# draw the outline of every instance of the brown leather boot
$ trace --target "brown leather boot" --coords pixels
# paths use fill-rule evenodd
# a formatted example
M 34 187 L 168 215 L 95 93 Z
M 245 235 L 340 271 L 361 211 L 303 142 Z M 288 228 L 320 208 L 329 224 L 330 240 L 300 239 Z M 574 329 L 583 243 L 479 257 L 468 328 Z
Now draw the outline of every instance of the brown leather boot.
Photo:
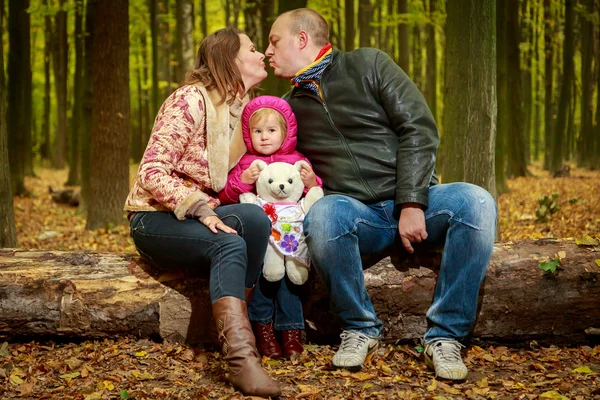
M 261 366 L 261 360 L 255 345 L 255 340 L 247 314 L 247 307 L 245 302 L 235 297 L 227 296 L 219 299 L 212 306 L 213 315 L 215 320 L 224 358 L 229 368 L 229 380 L 233 386 L 242 391 L 244 395 L 250 396 L 275 397 L 280 395 L 281 391 L 277 382 L 271 378 Z
M 267 324 L 252 323 L 254 330 L 257 342 L 257 348 L 260 354 L 268 357 L 272 359 L 279 359 L 283 357 L 283 353 L 279 343 L 276 339 L 272 321 Z
M 286 330 L 282 331 L 282 340 L 285 358 L 290 358 L 294 355 L 303 353 L 302 338 L 302 331 L 298 329 L 294 330 Z

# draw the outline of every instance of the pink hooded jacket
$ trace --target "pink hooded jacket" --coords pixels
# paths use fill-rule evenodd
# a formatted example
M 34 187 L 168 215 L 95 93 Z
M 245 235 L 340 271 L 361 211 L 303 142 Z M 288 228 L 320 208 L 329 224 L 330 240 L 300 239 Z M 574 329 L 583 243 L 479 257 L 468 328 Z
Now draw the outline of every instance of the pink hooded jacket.
M 278 97 L 265 95 L 254 98 L 246 105 L 243 111 L 241 119 L 243 137 L 247 147 L 247 153 L 243 155 L 239 162 L 229 173 L 225 188 L 219 194 L 219 198 L 222 204 L 229 204 L 238 203 L 240 194 L 248 192 L 255 192 L 255 184 L 245 184 L 241 179 L 241 175 L 251 164 L 254 160 L 259 159 L 264 161 L 268 164 L 275 162 L 284 162 L 292 164 L 300 160 L 304 160 L 312 166 L 306 157 L 295 150 L 297 141 L 297 123 L 296 118 L 289 104 L 284 100 Z M 286 121 L 287 125 L 287 133 L 281 148 L 271 155 L 266 156 L 256 152 L 252 145 L 250 133 L 250 118 L 258 109 L 267 108 L 271 108 L 282 114 Z M 316 176 L 318 186 L 322 186 L 322 180 Z

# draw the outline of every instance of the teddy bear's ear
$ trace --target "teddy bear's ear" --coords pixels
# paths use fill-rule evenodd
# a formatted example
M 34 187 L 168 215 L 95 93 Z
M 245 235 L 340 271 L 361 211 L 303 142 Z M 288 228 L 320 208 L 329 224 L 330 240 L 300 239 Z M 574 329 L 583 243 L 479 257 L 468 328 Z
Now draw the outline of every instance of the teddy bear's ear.
M 267 163 L 259 159 L 255 159 L 251 164 L 251 166 L 257 166 L 259 169 L 261 171 L 265 169 L 267 165 Z
M 294 165 L 295 168 L 299 171 L 301 171 L 302 166 L 304 166 L 308 168 L 310 168 L 310 166 L 307 162 L 303 160 L 298 160 Z

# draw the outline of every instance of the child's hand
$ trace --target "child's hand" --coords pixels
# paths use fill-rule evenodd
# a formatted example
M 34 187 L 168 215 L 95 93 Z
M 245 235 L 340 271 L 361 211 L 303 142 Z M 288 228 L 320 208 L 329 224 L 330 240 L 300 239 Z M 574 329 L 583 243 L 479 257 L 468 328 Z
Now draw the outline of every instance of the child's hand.
M 240 178 L 244 183 L 252 185 L 256 182 L 259 176 L 260 172 L 260 170 L 257 165 L 252 165 L 241 174 Z
M 310 166 L 303 164 L 301 167 L 300 173 L 302 181 L 307 189 L 309 189 L 315 186 L 317 186 L 317 181 L 316 176 L 314 172 Z

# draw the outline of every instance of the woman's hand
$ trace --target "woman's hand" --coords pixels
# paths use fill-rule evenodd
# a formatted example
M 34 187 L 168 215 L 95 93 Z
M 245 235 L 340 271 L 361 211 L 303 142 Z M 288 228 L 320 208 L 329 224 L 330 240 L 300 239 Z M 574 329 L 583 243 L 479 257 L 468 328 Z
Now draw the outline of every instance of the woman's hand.
M 314 172 L 311 167 L 306 164 L 302 164 L 300 171 L 300 175 L 306 189 L 309 189 L 315 186 L 317 186 L 317 181 L 316 176 Z
M 237 231 L 223 223 L 218 216 L 214 215 L 205 218 L 202 222 L 206 226 L 214 233 L 216 234 L 218 229 L 226 233 L 238 234 Z
M 256 182 L 259 176 L 260 172 L 260 170 L 257 165 L 252 165 L 244 171 L 241 175 L 240 178 L 244 183 L 252 185 Z

